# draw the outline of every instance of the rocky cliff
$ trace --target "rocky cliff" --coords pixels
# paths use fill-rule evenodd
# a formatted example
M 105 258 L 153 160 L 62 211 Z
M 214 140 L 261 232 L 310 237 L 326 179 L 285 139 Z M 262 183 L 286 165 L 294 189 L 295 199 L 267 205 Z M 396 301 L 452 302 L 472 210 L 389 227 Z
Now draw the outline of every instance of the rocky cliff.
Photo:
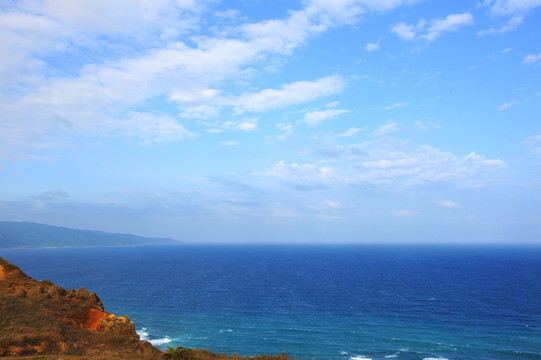
M 117 316 L 105 312 L 99 297 L 83 288 L 76 290 L 67 290 L 57 286 L 48 281 L 37 281 L 29 277 L 14 265 L 0 258 L 0 357 L 22 357 L 39 355 L 44 358 L 75 358 L 79 357 L 87 359 L 161 359 L 161 352 L 146 341 L 141 341 L 136 333 L 134 325 L 127 316 Z
M 219 354 L 205 350 L 190 349 L 179 346 L 163 353 L 146 341 L 141 341 L 131 320 L 126 316 L 118 316 L 105 312 L 103 305 L 98 296 L 83 288 L 76 290 L 66 290 L 47 281 L 36 281 L 25 274 L 14 265 L 0 258 L 0 358 L 74 360 L 103 360 L 107 359 L 144 360 L 162 359 L 177 360 L 291 360 L 287 354 L 272 355 L 259 355 L 252 357 L 241 357 L 237 355 Z

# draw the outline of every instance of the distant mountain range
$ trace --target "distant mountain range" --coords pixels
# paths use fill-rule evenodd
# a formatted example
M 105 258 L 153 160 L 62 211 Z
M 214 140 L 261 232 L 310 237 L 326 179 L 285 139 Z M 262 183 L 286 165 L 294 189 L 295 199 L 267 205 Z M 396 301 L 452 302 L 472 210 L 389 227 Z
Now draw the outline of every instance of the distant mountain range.
M 98 231 L 73 229 L 53 226 L 29 222 L 0 222 L 0 248 L 32 248 L 55 247 L 78 247 L 101 246 L 131 246 L 154 245 L 164 245 L 181 244 L 181 242 L 175 240 L 162 238 L 147 238 L 129 234 L 117 234 Z

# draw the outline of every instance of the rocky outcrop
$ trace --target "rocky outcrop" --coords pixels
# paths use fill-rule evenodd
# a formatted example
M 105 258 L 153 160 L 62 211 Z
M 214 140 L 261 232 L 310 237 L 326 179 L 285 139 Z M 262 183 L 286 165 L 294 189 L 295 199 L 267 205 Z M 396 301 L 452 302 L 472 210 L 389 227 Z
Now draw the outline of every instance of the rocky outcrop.
M 118 316 L 106 312 L 98 296 L 84 288 L 77 290 L 66 290 L 47 281 L 35 281 L 13 265 L 0 257 L 0 356 L 14 357 L 38 355 L 55 355 L 56 358 L 80 356 L 89 359 L 115 358 L 120 359 L 157 359 L 161 357 L 161 352 L 149 343 L 139 339 L 132 321 L 126 316 Z

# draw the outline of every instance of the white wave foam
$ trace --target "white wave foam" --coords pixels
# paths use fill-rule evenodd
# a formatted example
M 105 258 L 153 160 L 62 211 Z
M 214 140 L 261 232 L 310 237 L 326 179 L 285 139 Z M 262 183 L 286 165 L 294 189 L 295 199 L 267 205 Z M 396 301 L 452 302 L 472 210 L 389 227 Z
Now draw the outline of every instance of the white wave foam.
M 398 356 L 398 354 L 393 354 L 391 355 L 386 355 L 385 357 L 386 359 L 397 358 Z
M 371 358 L 361 357 L 351 357 L 350 360 L 372 360 Z
M 170 343 L 173 341 L 172 339 L 166 336 L 166 337 L 161 339 L 147 340 L 154 346 L 158 346 Z
M 147 328 L 143 327 L 141 330 L 137 330 L 136 332 L 139 336 L 141 340 L 148 340 L 148 338 L 149 334 L 145 331 L 147 331 Z
M 156 339 L 152 339 L 151 340 L 150 335 L 147 331 L 147 328 L 144 327 L 140 329 L 142 330 L 137 330 L 136 332 L 139 336 L 141 340 L 144 340 L 150 342 L 153 346 L 157 346 L 164 345 L 170 343 L 175 340 L 167 336 L 163 338 Z

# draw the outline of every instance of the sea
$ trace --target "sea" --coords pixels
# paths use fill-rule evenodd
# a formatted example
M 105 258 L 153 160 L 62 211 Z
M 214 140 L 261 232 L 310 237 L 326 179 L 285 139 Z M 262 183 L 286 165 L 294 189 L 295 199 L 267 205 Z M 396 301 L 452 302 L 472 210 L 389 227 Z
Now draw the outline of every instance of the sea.
M 541 359 L 541 246 L 467 246 L 327 245 L 179 245 L 175 246 L 73 248 L 0 250 L 0 256 L 14 263 L 36 280 L 46 279 L 66 288 L 85 287 L 99 295 L 107 311 L 120 315 L 126 314 L 133 320 L 140 336 L 161 348 L 178 346 L 202 348 L 217 352 L 249 356 L 265 353 L 288 353 L 293 359 L 352 360 L 370 359 L 427 360 L 474 360 Z

